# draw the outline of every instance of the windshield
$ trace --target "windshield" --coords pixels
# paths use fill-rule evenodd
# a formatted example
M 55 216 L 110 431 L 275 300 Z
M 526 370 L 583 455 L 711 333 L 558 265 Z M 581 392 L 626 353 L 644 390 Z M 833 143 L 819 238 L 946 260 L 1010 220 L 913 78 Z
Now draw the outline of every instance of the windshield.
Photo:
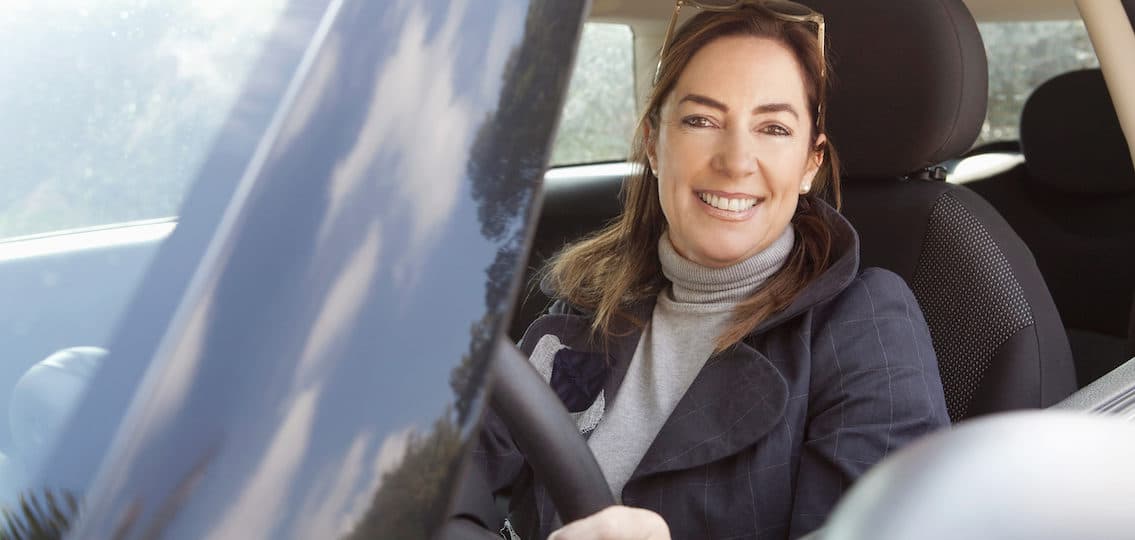
M 6 82 L 0 88 L 0 239 L 0 354 L 0 507 L 14 510 L 18 496 L 30 493 L 29 480 L 42 464 L 77 401 L 101 367 L 116 323 L 157 251 L 174 230 L 179 207 L 212 154 L 222 151 L 247 162 L 252 148 L 220 143 L 227 129 L 255 142 L 267 121 L 233 125 L 241 95 L 257 80 L 253 72 L 278 30 L 287 3 L 283 0 L 199 1 L 153 0 L 14 0 L 0 6 L 0 69 Z M 236 185 L 237 176 L 213 179 L 219 184 Z M 283 89 L 272 89 L 273 99 L 266 108 L 271 110 Z M 292 54 L 286 71 L 293 71 L 300 55 Z M 112 389 L 128 395 L 132 387 Z

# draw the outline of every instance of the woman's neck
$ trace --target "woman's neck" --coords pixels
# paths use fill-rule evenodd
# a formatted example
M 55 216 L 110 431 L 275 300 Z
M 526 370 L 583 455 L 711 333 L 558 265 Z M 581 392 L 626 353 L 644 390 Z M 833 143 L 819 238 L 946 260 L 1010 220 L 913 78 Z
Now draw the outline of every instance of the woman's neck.
M 795 238 L 793 228 L 790 222 L 780 236 L 764 249 L 745 260 L 731 266 L 719 268 L 706 267 L 686 259 L 675 250 L 666 231 L 660 238 L 658 248 L 662 271 L 672 284 L 668 293 L 674 302 L 698 304 L 736 304 L 754 293 L 775 273 L 783 266 L 794 245 Z

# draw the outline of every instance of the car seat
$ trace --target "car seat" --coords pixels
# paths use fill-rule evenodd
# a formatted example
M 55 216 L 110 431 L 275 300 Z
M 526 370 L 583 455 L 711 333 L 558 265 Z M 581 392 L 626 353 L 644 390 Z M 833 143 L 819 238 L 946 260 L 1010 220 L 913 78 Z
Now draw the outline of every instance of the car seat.
M 939 163 L 960 156 L 973 144 L 986 114 L 988 74 L 984 47 L 975 21 L 961 0 L 804 0 L 825 15 L 834 80 L 827 130 L 843 161 L 843 211 L 861 235 L 861 265 L 887 267 L 907 280 L 924 312 L 936 350 L 950 416 L 954 421 L 1006 409 L 1046 407 L 1068 396 L 1076 387 L 1069 345 L 1056 308 L 1029 249 L 994 208 L 968 188 L 946 183 Z
M 1080 386 L 1084 386 L 1130 358 L 1126 342 L 1127 324 L 1135 288 L 1135 171 L 1125 139 L 1100 70 L 1090 69 L 1060 74 L 1034 89 L 1021 112 L 1020 137 L 1025 163 L 1005 173 L 967 184 L 1000 211 L 1032 250 L 1061 315 L 1069 337 Z

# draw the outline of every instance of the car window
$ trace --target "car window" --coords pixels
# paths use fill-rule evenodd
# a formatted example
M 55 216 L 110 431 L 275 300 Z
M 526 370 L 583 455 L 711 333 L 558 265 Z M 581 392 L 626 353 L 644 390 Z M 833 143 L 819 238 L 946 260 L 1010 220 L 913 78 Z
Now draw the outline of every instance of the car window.
M 551 162 L 553 166 L 625 160 L 629 154 L 630 138 L 634 128 L 635 114 L 633 58 L 633 36 L 629 26 L 619 24 L 587 23 L 583 30 L 572 77 L 553 148 Z
M 284 4 L 283 0 L 251 0 L 235 3 L 212 0 L 192 2 L 129 0 L 39 2 L 32 0 L 5 1 L 0 21 L 0 70 L 6 82 L 0 88 L 0 171 L 4 188 L 0 194 L 0 239 L 49 232 L 174 216 L 184 192 L 232 104 L 261 42 Z
M 114 327 L 161 243 L 177 225 L 172 219 L 222 132 L 238 131 L 255 142 L 263 128 L 256 121 L 226 128 L 237 103 L 287 4 L 286 0 L 247 0 L 242 2 L 155 0 L 57 1 L 17 0 L 0 4 L 0 119 L 0 265 L 0 434 L 0 509 L 9 520 L 46 457 L 66 420 L 103 362 Z M 252 150 L 229 144 L 224 149 L 235 160 Z M 133 393 L 128 386 L 116 392 Z
M 1018 140 L 1020 113 L 1032 90 L 1054 76 L 1073 70 L 1098 67 L 1098 61 L 1082 21 L 1040 21 L 1036 22 L 987 22 L 978 24 L 987 52 L 989 75 L 989 97 L 987 117 L 975 146 L 993 142 Z

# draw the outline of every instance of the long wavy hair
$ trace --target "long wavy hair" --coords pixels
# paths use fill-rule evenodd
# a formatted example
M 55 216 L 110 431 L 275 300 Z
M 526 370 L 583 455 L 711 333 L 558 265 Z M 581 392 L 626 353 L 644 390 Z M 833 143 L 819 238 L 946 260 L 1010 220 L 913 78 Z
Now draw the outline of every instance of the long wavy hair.
M 670 284 L 661 271 L 657 246 L 667 224 L 659 201 L 658 182 L 647 161 L 648 135 L 658 133 L 661 106 L 694 55 L 711 41 L 728 36 L 752 36 L 776 40 L 791 50 L 801 67 L 810 111 L 814 120 L 810 143 L 824 157 L 807 194 L 801 195 L 792 219 L 796 240 L 784 266 L 755 293 L 737 305 L 728 328 L 716 340 L 717 353 L 741 341 L 771 315 L 789 306 L 798 294 L 830 265 L 834 227 L 816 205 L 819 199 L 839 208 L 840 199 L 838 158 L 830 140 L 817 146 L 819 134 L 824 133 L 827 85 L 822 74 L 830 81 L 831 68 L 822 65 L 816 32 L 809 24 L 783 21 L 761 6 L 749 5 L 729 12 L 701 12 L 681 27 L 661 60 L 660 74 L 638 123 L 630 160 L 638 164 L 637 170 L 623 182 L 623 212 L 610 225 L 563 249 L 544 266 L 541 273 L 553 290 L 554 296 L 593 313 L 592 334 L 610 335 L 616 319 L 627 319 L 640 329 L 647 321 L 634 318 L 629 308 L 660 293 Z

